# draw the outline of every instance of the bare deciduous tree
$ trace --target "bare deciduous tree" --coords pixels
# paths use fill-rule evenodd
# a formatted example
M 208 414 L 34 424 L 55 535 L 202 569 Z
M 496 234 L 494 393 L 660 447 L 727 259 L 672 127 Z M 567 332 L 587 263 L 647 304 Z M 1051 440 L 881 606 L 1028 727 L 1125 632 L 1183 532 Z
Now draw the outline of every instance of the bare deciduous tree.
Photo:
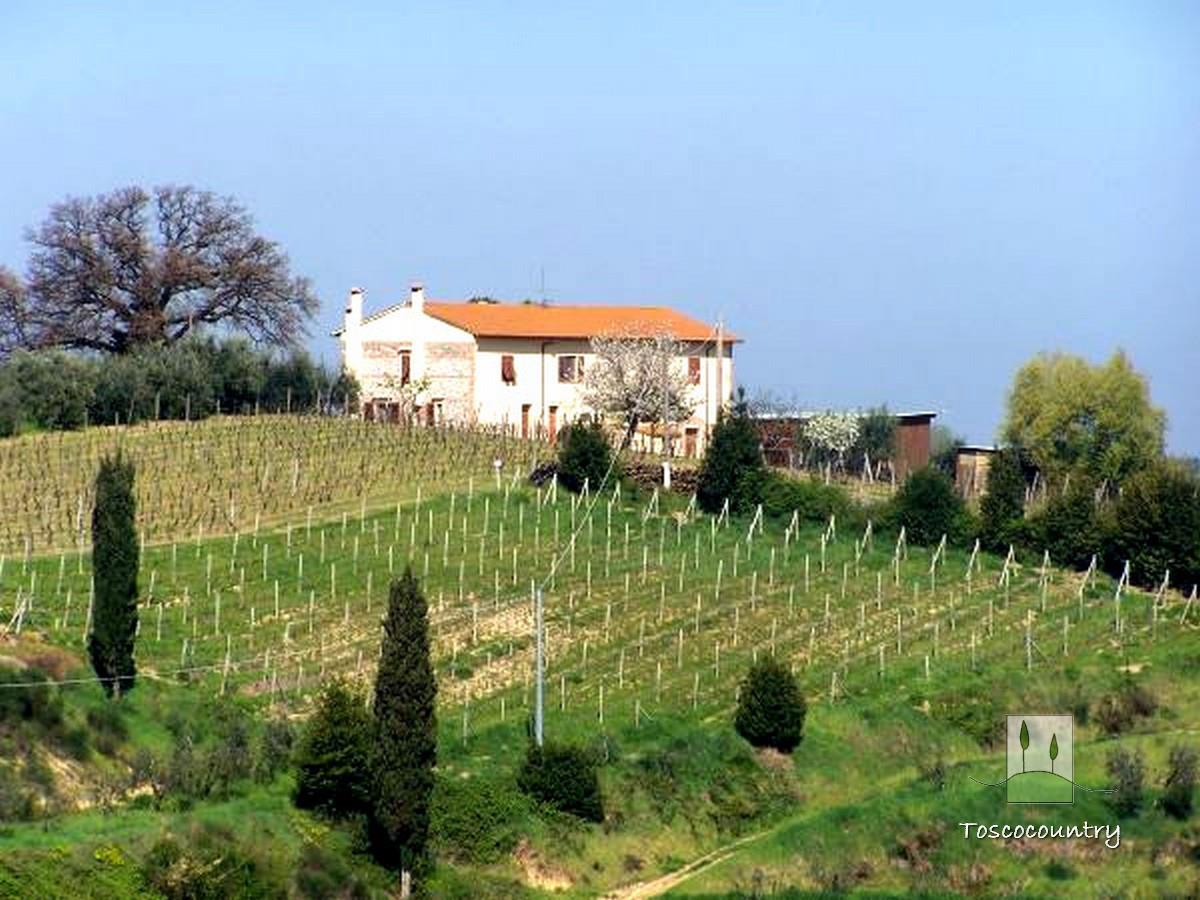
M 200 326 L 220 324 L 247 332 L 256 341 L 289 345 L 303 334 L 306 321 L 318 304 L 307 279 L 290 275 L 288 258 L 278 245 L 256 233 L 249 215 L 235 200 L 188 186 L 164 186 L 150 192 L 135 186 L 90 198 L 71 198 L 53 207 L 45 221 L 26 235 L 35 248 L 29 262 L 26 290 L 6 293 L 0 304 L 0 334 L 11 346 L 81 348 L 121 353 L 143 344 L 177 341 Z
M 686 354 L 684 345 L 668 333 L 633 329 L 627 332 L 595 336 L 590 342 L 595 359 L 584 375 L 584 401 L 590 406 L 603 412 L 621 416 L 625 431 L 625 443 L 631 439 L 639 424 L 683 420 L 692 415 L 696 405 L 690 396 L 690 385 L 686 369 L 678 364 Z
M 0 266 L 0 352 L 10 349 L 27 346 L 28 322 L 26 293 L 23 283 L 11 270 Z

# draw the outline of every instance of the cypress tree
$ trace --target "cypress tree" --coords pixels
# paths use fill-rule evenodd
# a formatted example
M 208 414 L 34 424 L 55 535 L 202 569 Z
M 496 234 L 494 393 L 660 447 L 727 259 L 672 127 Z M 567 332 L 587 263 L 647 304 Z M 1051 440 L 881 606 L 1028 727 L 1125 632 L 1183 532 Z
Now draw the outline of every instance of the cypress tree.
M 375 738 L 372 756 L 373 802 L 370 830 L 373 851 L 380 864 L 403 871 L 420 872 L 426 860 L 437 748 L 435 708 L 436 684 L 431 663 L 427 602 L 409 566 L 398 580 L 392 582 L 374 693 Z
M 107 695 L 118 697 L 133 687 L 136 673 L 134 649 L 137 620 L 139 549 L 135 522 L 134 465 L 118 452 L 116 456 L 103 459 L 95 482 L 95 503 L 92 516 L 93 582 L 94 592 L 88 648 L 91 663 Z
M 751 511 L 761 500 L 765 485 L 766 471 L 761 449 L 761 442 L 743 393 L 739 393 L 732 414 L 721 413 L 705 454 L 697 486 L 697 500 L 700 507 L 709 513 L 719 513 L 728 498 L 732 514 Z

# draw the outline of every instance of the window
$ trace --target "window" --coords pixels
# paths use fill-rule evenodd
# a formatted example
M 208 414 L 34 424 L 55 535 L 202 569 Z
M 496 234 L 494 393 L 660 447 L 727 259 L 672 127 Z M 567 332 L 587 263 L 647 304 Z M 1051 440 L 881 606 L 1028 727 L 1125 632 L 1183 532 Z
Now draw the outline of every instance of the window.
M 514 355 L 506 354 L 501 356 L 501 378 L 503 383 L 509 385 L 516 385 L 516 379 Z
M 409 384 L 411 379 L 411 352 L 403 349 L 400 353 L 400 380 L 401 386 Z
M 559 381 L 563 383 L 577 383 L 582 381 L 584 368 L 583 357 L 578 355 L 564 355 L 558 357 L 559 369 Z
M 700 382 L 701 361 L 699 357 L 695 356 L 688 357 L 688 379 L 690 384 L 697 386 Z

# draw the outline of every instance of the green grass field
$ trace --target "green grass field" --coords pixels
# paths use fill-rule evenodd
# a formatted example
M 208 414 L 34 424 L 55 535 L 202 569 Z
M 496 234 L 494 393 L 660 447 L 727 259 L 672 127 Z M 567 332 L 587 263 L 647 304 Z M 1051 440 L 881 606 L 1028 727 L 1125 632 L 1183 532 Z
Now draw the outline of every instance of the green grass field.
M 228 534 L 146 529 L 138 654 L 142 683 L 124 704 L 129 744 L 74 773 L 62 792 L 84 806 L 98 802 L 104 769 L 120 768 L 139 747 L 164 749 L 172 740 L 164 721 L 230 702 L 262 716 L 304 716 L 319 685 L 336 674 L 370 683 L 388 579 L 408 563 L 422 579 L 429 600 L 439 681 L 440 781 L 445 807 L 434 896 L 517 896 L 552 887 L 577 897 L 642 890 L 696 896 L 832 890 L 1070 895 L 1161 895 L 1195 886 L 1196 833 L 1151 808 L 1130 822 L 1120 851 L 967 841 L 958 822 L 1115 820 L 1099 795 L 1077 793 L 1074 807 L 1008 807 L 1002 790 L 977 785 L 1003 770 L 1002 723 L 1014 708 L 1076 714 L 1075 780 L 1092 787 L 1104 784 L 1108 739 L 1087 718 L 1095 703 L 1131 679 L 1159 697 L 1159 708 L 1118 742 L 1144 748 L 1153 775 L 1176 740 L 1194 740 L 1200 701 L 1198 612 L 1177 594 L 1116 593 L 1111 580 L 962 552 L 899 545 L 895 537 L 813 523 L 719 521 L 694 513 L 685 498 L 610 491 L 590 499 L 524 485 L 508 465 L 499 486 L 487 470 L 496 453 L 519 459 L 530 449 L 478 440 L 444 480 L 421 479 L 419 497 L 409 469 L 381 474 L 357 501 L 344 489 L 311 504 L 275 497 L 273 516 L 233 517 Z M 287 775 L 183 813 L 151 808 L 144 799 L 5 826 L 0 845 L 0 894 L 17 896 L 22 877 L 128 877 L 104 896 L 137 896 L 136 865 L 156 839 L 206 817 L 286 872 L 304 871 L 302 853 L 318 852 L 362 874 L 364 892 L 386 889 L 387 876 L 354 853 L 350 836 L 289 807 Z M 532 695 L 532 589 L 544 584 L 548 646 L 546 730 L 550 737 L 587 743 L 605 758 L 606 823 L 586 827 L 529 806 L 511 784 L 524 745 Z M 35 656 L 46 648 L 83 660 L 90 578 L 87 554 L 9 554 L 0 565 L 0 618 L 12 620 L 11 655 Z M 753 753 L 729 725 L 740 679 L 755 657 L 772 653 L 792 666 L 810 704 L 805 740 L 791 759 Z M 236 481 L 236 445 L 222 421 L 191 426 L 188 441 L 227 448 L 213 483 Z M 61 687 L 68 708 L 104 706 L 98 688 L 79 670 L 80 682 Z M 477 826 L 497 839 L 488 843 L 451 813 L 472 802 L 492 811 Z M 429 441 L 422 433 L 374 438 L 403 454 L 403 440 Z M 97 849 L 113 845 L 127 862 L 117 865 Z M 684 877 L 653 883 L 709 855 Z M 143 457 L 142 481 L 156 478 L 150 457 Z

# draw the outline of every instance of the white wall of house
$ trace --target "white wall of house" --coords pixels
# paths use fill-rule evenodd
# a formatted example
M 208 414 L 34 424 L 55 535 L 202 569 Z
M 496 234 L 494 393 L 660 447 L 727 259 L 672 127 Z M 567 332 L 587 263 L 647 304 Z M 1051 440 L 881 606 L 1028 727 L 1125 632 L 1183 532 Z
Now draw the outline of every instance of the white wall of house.
M 490 424 L 506 424 L 518 431 L 521 427 L 523 407 L 527 407 L 530 431 L 550 429 L 552 418 L 556 429 L 590 410 L 583 401 L 583 384 L 559 382 L 559 357 L 565 355 L 590 356 L 587 341 L 555 341 L 519 338 L 478 338 L 477 345 L 475 380 L 476 388 L 475 401 L 477 420 Z M 507 354 L 513 357 L 516 384 L 506 384 L 502 377 L 502 360 Z
M 478 337 L 425 313 L 423 289 L 414 285 L 408 305 L 398 306 L 362 322 L 363 293 L 350 292 L 341 339 L 344 366 L 359 379 L 363 402 L 393 399 L 401 380 L 403 354 L 410 354 L 410 381 L 428 380 L 428 388 L 412 400 L 418 405 L 435 404 L 444 420 L 506 426 L 517 433 L 544 434 L 593 411 L 583 401 L 583 382 L 560 382 L 560 357 L 582 356 L 584 371 L 597 364 L 588 341 Z M 692 342 L 675 362 L 678 371 L 687 374 L 691 355 L 700 359 L 698 381 L 689 388 L 695 411 L 687 422 L 673 423 L 673 451 L 680 456 L 692 442 L 698 454 L 703 451 L 709 429 L 716 423 L 718 411 L 733 395 L 733 347 L 725 344 L 723 357 L 718 360 L 715 342 Z M 641 449 L 662 451 L 662 436 L 638 435 L 634 444 Z M 507 384 L 502 376 L 504 356 L 512 356 L 515 383 Z
M 403 353 L 410 354 L 409 374 L 412 382 L 428 380 L 428 388 L 413 399 L 420 405 L 437 402 L 445 418 L 456 421 L 469 421 L 474 411 L 475 339 L 471 334 L 426 314 L 423 308 L 423 290 L 414 288 L 408 305 L 394 307 L 366 322 L 362 321 L 361 291 L 348 299 L 341 340 L 344 365 L 359 380 L 363 402 L 393 398 L 401 382 Z

